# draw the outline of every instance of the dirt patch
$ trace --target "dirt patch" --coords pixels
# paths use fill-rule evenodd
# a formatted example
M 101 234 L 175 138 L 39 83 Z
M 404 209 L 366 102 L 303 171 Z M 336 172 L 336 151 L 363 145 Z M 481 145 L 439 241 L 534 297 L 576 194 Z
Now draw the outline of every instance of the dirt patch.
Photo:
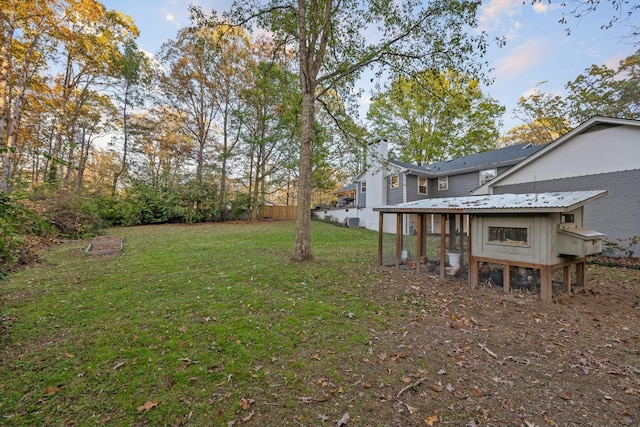
M 90 255 L 103 255 L 119 253 L 122 251 L 123 245 L 123 237 L 105 236 L 100 236 L 93 239 L 86 249 L 86 253 Z
M 406 272 L 385 271 L 386 278 L 378 298 L 404 299 L 408 307 L 406 318 L 389 318 L 383 329 L 371 333 L 370 376 L 388 377 L 388 372 L 401 369 L 405 372 L 395 385 L 384 384 L 376 395 L 380 406 L 369 409 L 389 421 L 386 425 L 524 426 L 640 426 L 640 269 L 588 265 L 586 286 L 555 297 L 553 303 L 540 303 L 537 294 L 526 292 L 504 293 L 501 288 L 482 286 L 472 289 L 465 283 Z M 416 361 L 423 361 L 430 369 L 412 368 Z

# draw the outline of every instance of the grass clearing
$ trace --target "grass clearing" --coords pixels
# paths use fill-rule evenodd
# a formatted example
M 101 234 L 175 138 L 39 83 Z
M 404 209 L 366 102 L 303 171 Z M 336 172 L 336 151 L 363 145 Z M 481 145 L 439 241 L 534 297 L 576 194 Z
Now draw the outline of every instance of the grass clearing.
M 308 362 L 337 388 L 345 379 L 339 367 L 355 347 L 365 351 L 368 338 L 366 324 L 355 320 L 374 316 L 382 309 L 366 298 L 375 282 L 375 233 L 366 230 L 341 228 L 321 223 L 313 223 L 314 261 L 308 264 L 289 261 L 295 223 L 283 223 L 182 225 L 111 229 L 108 234 L 125 236 L 124 252 L 120 255 L 90 257 L 84 254 L 87 242 L 67 243 L 48 253 L 40 266 L 13 274 L 2 286 L 2 315 L 7 330 L 2 336 L 2 371 L 0 385 L 2 421 L 10 425 L 78 425 L 108 423 L 119 425 L 165 425 L 188 420 L 190 425 L 223 425 L 243 414 L 242 399 L 278 401 L 277 405 L 299 409 L 299 398 L 314 394 L 317 384 L 305 377 Z M 137 412 L 138 406 L 158 400 L 153 410 Z
M 541 304 L 535 294 L 485 286 L 469 287 L 466 283 L 408 271 L 376 267 L 377 232 L 313 222 L 314 262 L 290 262 L 295 224 L 288 222 L 257 223 L 152 226 L 109 230 L 109 234 L 125 237 L 123 254 L 91 257 L 83 252 L 89 242 L 64 243 L 48 253 L 40 265 L 13 274 L 0 285 L 0 426 L 335 426 L 346 412 L 351 416 L 347 426 L 496 426 L 515 425 L 598 427 L 611 424 L 640 425 L 640 270 L 589 265 L 586 285 L 555 297 L 553 304 Z

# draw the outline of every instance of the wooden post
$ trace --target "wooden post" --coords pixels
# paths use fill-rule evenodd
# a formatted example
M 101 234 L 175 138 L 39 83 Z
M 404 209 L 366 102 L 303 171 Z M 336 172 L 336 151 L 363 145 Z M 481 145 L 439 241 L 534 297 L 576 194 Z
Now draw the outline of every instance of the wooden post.
M 540 269 L 540 274 L 541 286 L 540 297 L 541 301 L 546 302 L 551 302 L 553 290 L 552 289 L 552 270 L 551 266 L 543 265 Z
M 510 291 L 510 268 L 509 264 L 503 264 L 503 289 L 504 293 L 509 293 Z
M 571 294 L 572 290 L 571 289 L 571 271 L 570 269 L 571 265 L 567 265 L 563 267 L 563 279 L 566 293 Z
M 416 269 L 417 273 L 421 273 L 421 261 L 423 254 L 423 242 L 422 244 L 423 236 L 423 214 L 418 212 L 417 217 L 417 230 L 416 237 L 417 241 L 416 246 Z
M 400 267 L 400 263 L 402 248 L 402 229 L 403 215 L 396 212 L 396 271 L 399 271 Z
M 444 213 L 441 216 L 441 228 L 440 233 L 441 237 L 440 252 L 440 278 L 443 279 L 445 278 L 445 265 L 446 259 L 445 261 L 446 238 L 446 221 L 447 217 Z
M 469 263 L 469 272 L 468 276 L 469 284 L 474 289 L 478 282 L 478 260 L 474 261 L 474 259 L 472 256 L 472 232 L 471 234 L 472 226 L 471 222 L 472 220 L 471 214 L 467 216 L 468 222 L 468 226 L 467 230 L 468 238 L 468 245 L 467 252 Z M 472 278 L 473 273 L 472 271 L 472 263 L 475 267 L 475 278 L 473 281 Z
M 383 231 L 384 227 L 383 220 L 383 212 L 379 212 L 379 227 L 378 248 L 378 265 L 381 266 L 383 262 Z
M 460 232 L 459 239 L 460 257 L 460 268 L 462 269 L 464 266 L 465 253 L 464 246 L 464 215 L 455 215 L 455 220 L 456 222 L 459 216 L 460 222 Z

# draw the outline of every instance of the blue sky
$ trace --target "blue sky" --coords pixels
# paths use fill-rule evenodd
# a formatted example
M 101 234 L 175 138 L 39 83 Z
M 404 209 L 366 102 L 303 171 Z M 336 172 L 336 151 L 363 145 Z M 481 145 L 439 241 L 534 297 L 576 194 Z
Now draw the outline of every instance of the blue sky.
M 570 20 L 571 35 L 565 33 L 566 26 L 558 23 L 564 9 L 558 4 L 548 4 L 547 0 L 535 5 L 523 5 L 521 0 L 483 0 L 478 17 L 481 29 L 485 30 L 491 37 L 506 36 L 508 44 L 500 49 L 492 45 L 486 57 L 493 69 L 494 84 L 485 89 L 485 94 L 490 95 L 506 107 L 503 132 L 521 123 L 511 117 L 519 97 L 531 92 L 539 82 L 546 81 L 543 90 L 548 93 L 564 94 L 564 85 L 582 73 L 593 64 L 616 67 L 620 60 L 634 53 L 636 49 L 627 36 L 630 32 L 629 27 L 622 23 L 608 30 L 601 30 L 600 26 L 607 23 L 614 12 L 606 5 L 584 18 Z M 229 8 L 231 0 L 103 0 L 104 7 L 121 11 L 134 19 L 141 32 L 138 43 L 141 48 L 152 53 L 157 52 L 163 42 L 175 37 L 177 30 L 189 24 L 188 4 L 198 4 L 206 11 L 213 9 L 219 12 Z M 636 13 L 634 25 L 640 26 L 640 15 Z M 362 100 L 363 105 L 368 104 L 366 95 Z

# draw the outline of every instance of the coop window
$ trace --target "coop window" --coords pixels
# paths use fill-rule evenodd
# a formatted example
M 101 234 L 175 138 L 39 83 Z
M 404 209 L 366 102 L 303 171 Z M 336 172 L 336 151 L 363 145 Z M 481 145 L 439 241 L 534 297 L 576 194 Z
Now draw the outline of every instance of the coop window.
M 418 193 L 421 194 L 426 195 L 427 193 L 427 178 L 425 177 L 418 177 Z
M 389 178 L 389 187 L 392 188 L 397 188 L 399 185 L 399 179 L 398 175 L 390 175 Z
M 528 245 L 528 227 L 511 227 L 489 226 L 488 243 L 522 246 Z
M 575 218 L 574 214 L 562 214 L 561 222 L 564 223 L 573 223 L 575 222 Z
M 445 177 L 439 177 L 438 180 L 438 190 L 447 190 L 448 188 L 448 176 L 443 176 Z

